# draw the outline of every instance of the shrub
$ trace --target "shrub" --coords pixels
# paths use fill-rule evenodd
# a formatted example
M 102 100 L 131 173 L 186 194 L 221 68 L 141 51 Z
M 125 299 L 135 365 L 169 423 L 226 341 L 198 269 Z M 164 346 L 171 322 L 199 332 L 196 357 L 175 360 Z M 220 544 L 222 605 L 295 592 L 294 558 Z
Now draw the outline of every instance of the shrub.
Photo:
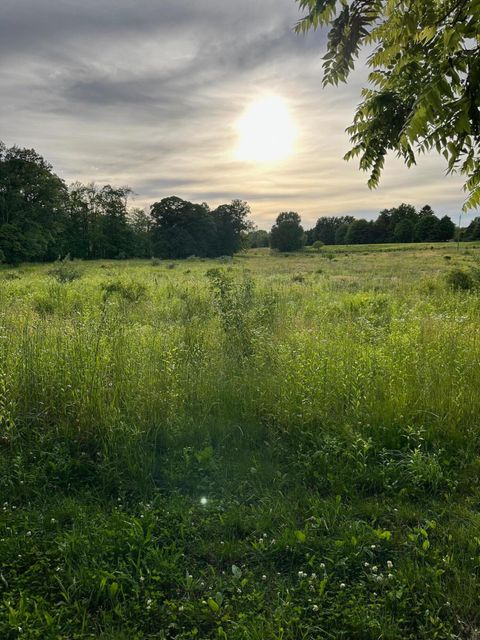
M 475 285 L 475 281 L 472 274 L 462 269 L 454 269 L 447 273 L 446 278 L 447 284 L 453 289 L 459 291 L 464 291 L 473 289 Z
M 117 280 L 111 282 L 102 284 L 103 296 L 104 300 L 106 300 L 113 295 L 117 295 L 124 300 L 131 303 L 137 303 L 147 297 L 147 289 L 145 285 L 134 280 L 126 281 Z
M 71 261 L 69 254 L 62 260 L 58 260 L 52 268 L 47 273 L 61 284 L 68 283 L 81 278 L 82 274 L 81 270 Z

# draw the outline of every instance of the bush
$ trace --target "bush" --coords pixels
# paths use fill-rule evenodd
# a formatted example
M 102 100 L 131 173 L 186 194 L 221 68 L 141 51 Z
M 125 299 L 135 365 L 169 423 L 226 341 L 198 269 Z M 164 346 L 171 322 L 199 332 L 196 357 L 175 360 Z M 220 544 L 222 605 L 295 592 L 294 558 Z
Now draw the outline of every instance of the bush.
M 118 280 L 102 284 L 103 296 L 104 300 L 107 300 L 111 296 L 116 295 L 128 302 L 133 303 L 137 303 L 146 298 L 147 296 L 147 289 L 145 284 L 134 281 L 125 281 Z
M 454 269 L 447 273 L 446 278 L 447 283 L 449 287 L 455 290 L 460 291 L 472 290 L 475 286 L 475 282 L 474 278 L 471 273 L 467 272 L 462 269 Z
M 71 261 L 69 254 L 62 260 L 58 260 L 55 264 L 47 273 L 61 284 L 68 283 L 81 278 L 82 274 L 81 270 Z

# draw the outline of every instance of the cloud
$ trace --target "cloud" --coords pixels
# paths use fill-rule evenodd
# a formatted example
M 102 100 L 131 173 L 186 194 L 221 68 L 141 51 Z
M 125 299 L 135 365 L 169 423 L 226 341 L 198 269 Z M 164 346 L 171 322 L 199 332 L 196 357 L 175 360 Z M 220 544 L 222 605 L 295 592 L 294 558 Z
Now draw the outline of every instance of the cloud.
M 358 213 L 373 216 L 382 208 L 406 201 L 421 205 L 428 202 L 441 213 L 457 213 L 462 201 L 459 177 L 445 177 L 443 162 L 435 156 L 422 158 L 419 167 L 407 171 L 397 159 L 389 159 L 381 187 L 374 193 L 366 188 L 366 176 L 341 159 L 349 145 L 345 130 L 350 122 L 366 72 L 361 63 L 348 85 L 324 90 L 321 86 L 321 57 L 325 44 L 325 33 L 296 36 L 292 28 L 299 16 L 295 0 L 201 0 L 62 0 L 3 0 L 0 10 L 0 80 L 2 87 L 0 115 L 5 143 L 33 147 L 43 154 L 65 179 L 129 184 L 137 195 L 136 204 L 145 205 L 171 194 L 215 204 L 240 196 L 250 202 L 257 223 L 268 227 L 278 212 L 286 208 L 299 210 L 307 227 L 320 215 Z M 288 160 L 268 168 L 235 161 L 233 151 L 236 144 L 235 122 L 251 101 L 265 92 L 284 96 L 299 127 L 298 151 Z

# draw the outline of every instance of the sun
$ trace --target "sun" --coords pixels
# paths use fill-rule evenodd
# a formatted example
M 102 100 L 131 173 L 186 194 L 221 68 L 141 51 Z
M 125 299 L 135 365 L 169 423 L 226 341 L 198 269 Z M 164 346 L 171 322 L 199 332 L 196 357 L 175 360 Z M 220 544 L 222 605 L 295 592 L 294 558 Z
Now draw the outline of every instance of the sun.
M 270 163 L 286 159 L 293 153 L 296 136 L 296 129 L 288 107 L 284 99 L 278 96 L 266 96 L 256 100 L 248 107 L 243 115 L 237 122 L 237 130 L 239 138 L 236 153 L 236 158 L 241 161 L 259 163 Z

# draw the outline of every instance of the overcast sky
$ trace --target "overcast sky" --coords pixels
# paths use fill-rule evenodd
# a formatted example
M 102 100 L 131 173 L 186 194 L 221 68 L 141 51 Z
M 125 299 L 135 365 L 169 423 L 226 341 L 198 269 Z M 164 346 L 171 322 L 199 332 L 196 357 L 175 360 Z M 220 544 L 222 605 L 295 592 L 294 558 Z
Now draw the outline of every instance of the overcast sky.
M 47 159 L 67 182 L 77 180 L 130 186 L 136 193 L 135 204 L 143 207 L 170 194 L 215 205 L 238 197 L 249 201 L 256 223 L 268 228 L 280 210 L 298 210 L 307 228 L 321 215 L 353 214 L 375 217 L 379 210 L 406 201 L 418 206 L 428 203 L 439 213 L 457 217 L 463 200 L 462 178 L 445 176 L 445 163 L 435 155 L 420 158 L 418 166 L 407 171 L 399 160 L 390 157 L 379 189 L 372 192 L 366 187 L 366 175 L 359 171 L 356 163 L 341 160 L 349 145 L 345 129 L 350 123 L 367 72 L 361 64 L 347 85 L 322 90 L 321 67 L 326 34 L 295 35 L 292 28 L 300 16 L 295 0 L 0 0 L 0 137 L 6 144 L 33 147 Z M 262 165 L 237 160 L 234 152 L 238 143 L 236 123 L 251 103 L 265 94 L 284 97 L 298 132 L 294 154 L 281 162 Z

